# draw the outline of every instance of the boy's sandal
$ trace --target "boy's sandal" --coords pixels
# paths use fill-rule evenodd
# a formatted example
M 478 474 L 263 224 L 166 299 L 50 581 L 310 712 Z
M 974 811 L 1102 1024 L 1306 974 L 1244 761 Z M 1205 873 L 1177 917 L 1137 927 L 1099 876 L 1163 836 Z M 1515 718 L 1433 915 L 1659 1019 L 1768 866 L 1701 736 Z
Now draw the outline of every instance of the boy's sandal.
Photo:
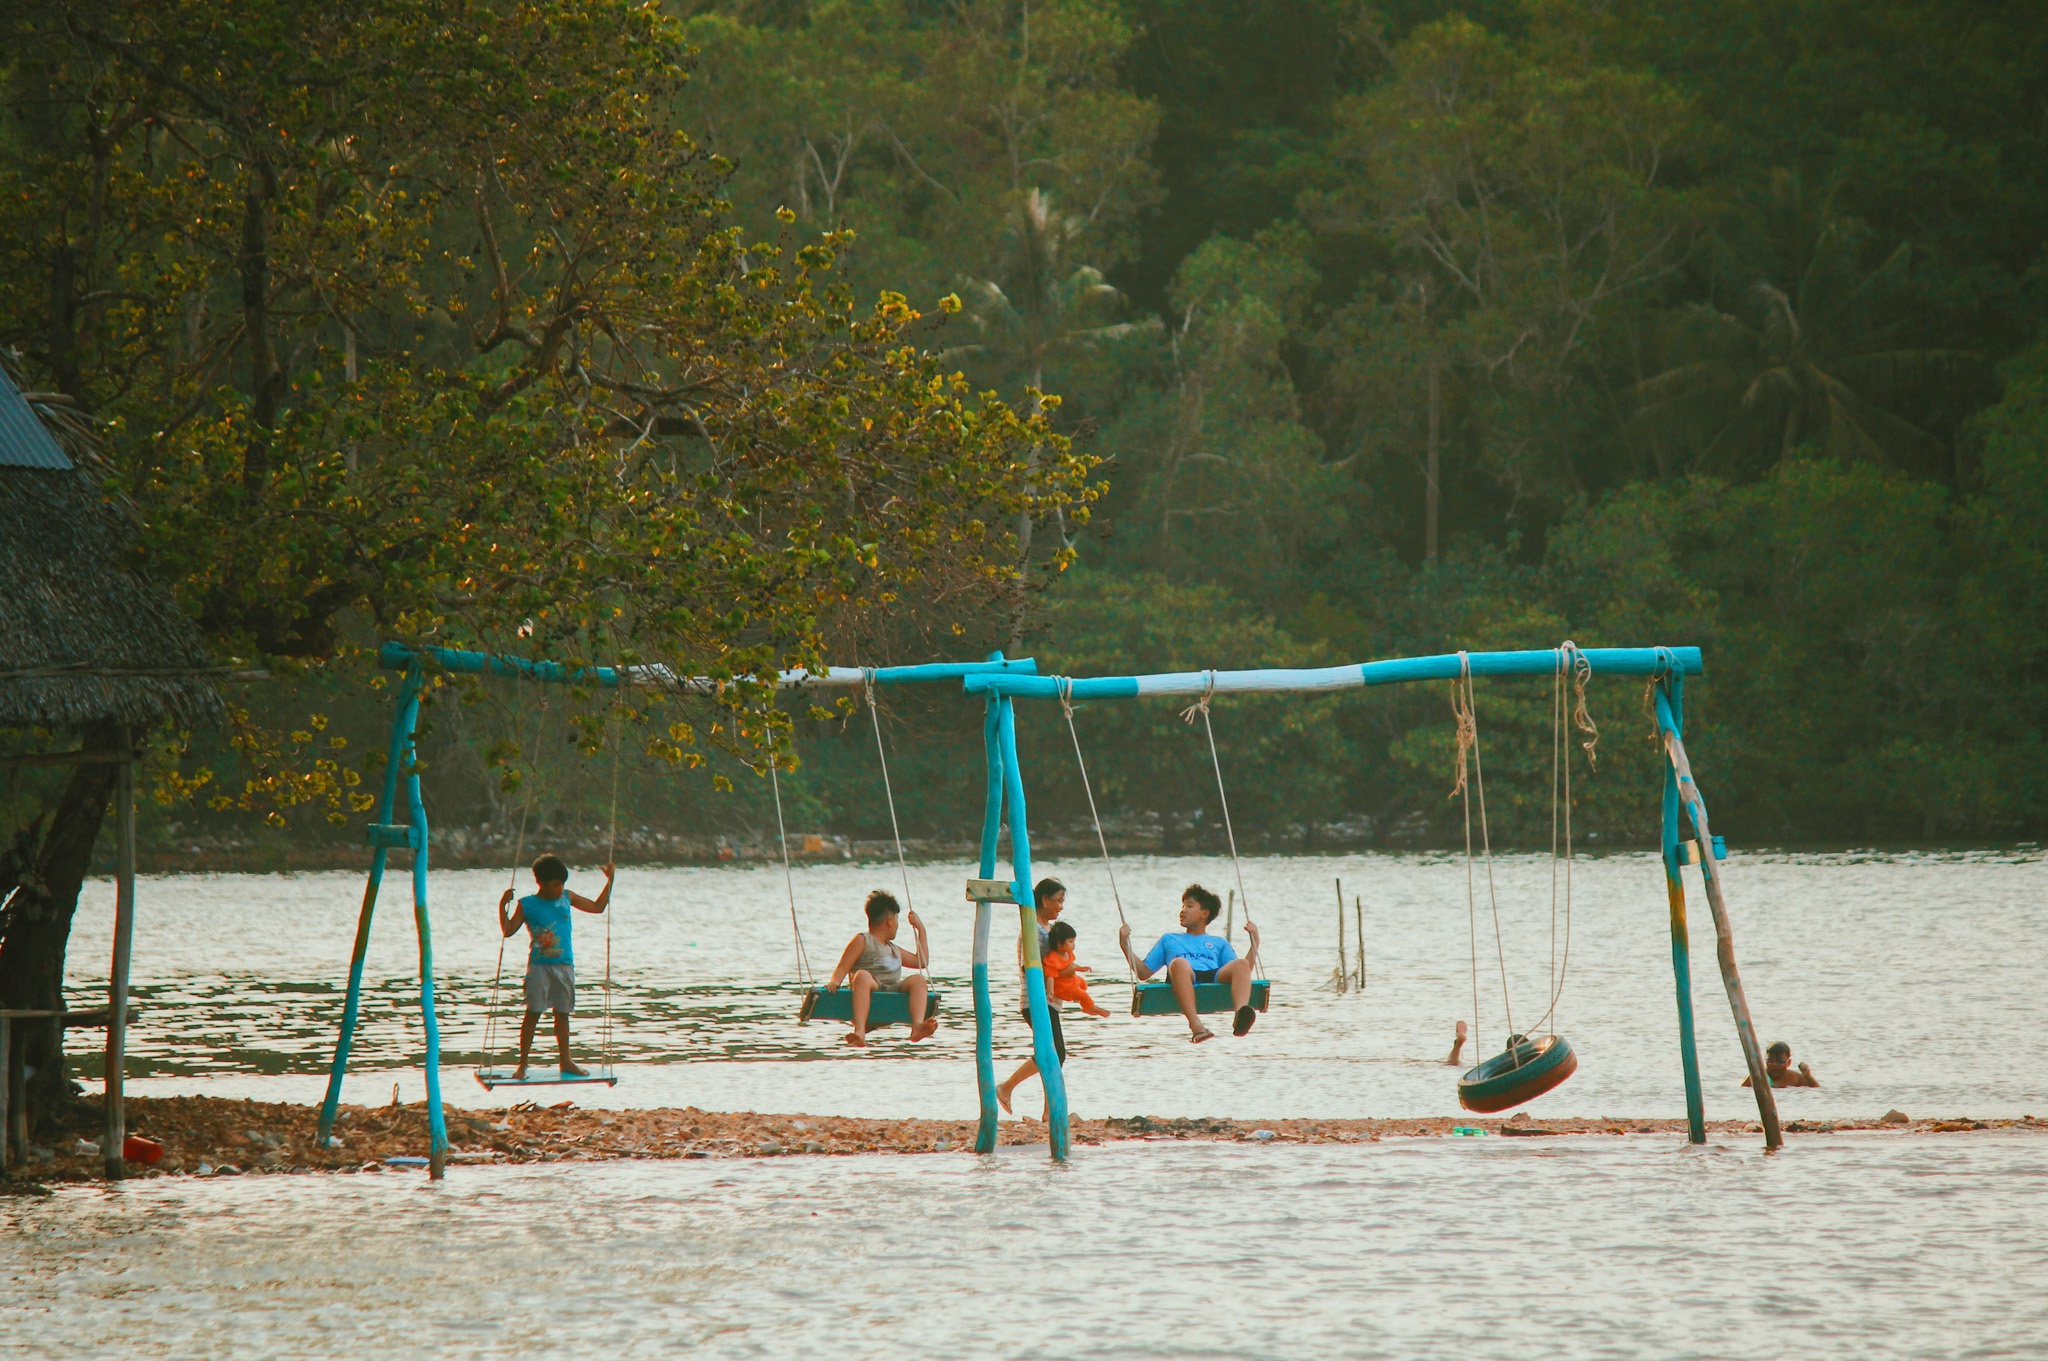
M 1201 1027 L 1190 1034 L 1190 1042 L 1197 1044 L 1215 1038 L 1214 1033 L 1206 1027 Z
M 1256 1009 L 1249 1005 L 1238 1007 L 1234 1015 L 1232 1030 L 1234 1036 L 1241 1037 L 1248 1033 L 1255 1023 L 1258 1015 Z

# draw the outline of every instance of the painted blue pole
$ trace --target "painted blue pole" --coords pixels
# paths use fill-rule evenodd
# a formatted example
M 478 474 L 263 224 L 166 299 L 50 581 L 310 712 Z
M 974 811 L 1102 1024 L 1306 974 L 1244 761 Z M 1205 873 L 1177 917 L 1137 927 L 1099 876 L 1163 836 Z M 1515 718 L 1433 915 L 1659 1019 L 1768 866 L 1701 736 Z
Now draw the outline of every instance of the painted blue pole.
M 1679 796 L 1675 771 L 1668 759 L 1664 764 L 1662 804 L 1662 846 L 1669 912 L 1669 925 L 1683 1074 L 1690 1141 L 1698 1145 L 1705 1142 L 1703 1098 L 1698 1064 L 1689 962 L 1689 936 L 1685 893 L 1679 859 Z M 1674 725 L 1682 725 L 1683 703 L 1683 676 L 1673 676 L 1661 682 Z
M 430 1177 L 437 1181 L 444 1177 L 448 1143 L 440 1083 L 440 1038 L 435 1000 L 432 936 L 428 904 L 428 883 L 430 832 L 417 769 L 417 752 L 408 751 L 413 768 L 407 778 L 409 812 L 413 838 L 412 880 L 421 969 L 420 992 L 426 1044 L 425 1065 L 430 1146 Z
M 975 904 L 973 969 L 972 973 L 976 1030 L 976 1060 L 980 1113 L 975 1151 L 992 1154 L 997 1145 L 998 1112 L 992 1038 L 993 1012 L 990 988 L 989 947 L 993 915 L 992 903 L 978 900 Z M 987 777 L 984 816 L 980 846 L 979 876 L 985 880 L 994 878 L 1002 811 L 1004 767 L 997 700 L 991 698 L 985 704 L 984 739 Z
M 325 1148 L 338 1115 L 338 1103 L 359 1018 L 361 987 L 375 906 L 388 858 L 389 843 L 379 842 L 374 850 L 353 947 L 343 1016 L 328 1085 L 317 1124 L 316 1145 Z M 379 824 L 390 825 L 396 798 L 399 776 L 417 717 L 421 676 L 417 667 L 408 671 L 398 694 L 387 757 L 385 777 L 377 814 Z
M 1050 1011 L 1037 936 L 1026 803 L 1016 748 L 1012 702 L 1006 697 L 999 700 L 999 731 L 1009 827 L 1012 835 L 1013 897 L 1019 906 L 1026 997 L 1034 1038 L 1034 1054 L 1046 1098 L 1050 1153 L 1057 1162 L 1066 1160 L 1069 1147 L 1069 1112 L 1063 1073 L 1052 1035 Z

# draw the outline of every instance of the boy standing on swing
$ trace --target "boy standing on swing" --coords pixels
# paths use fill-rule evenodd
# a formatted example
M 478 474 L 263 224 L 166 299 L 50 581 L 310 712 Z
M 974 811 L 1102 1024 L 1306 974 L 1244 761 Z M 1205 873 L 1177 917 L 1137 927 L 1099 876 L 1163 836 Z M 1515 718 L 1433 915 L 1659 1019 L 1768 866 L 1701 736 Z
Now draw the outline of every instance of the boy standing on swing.
M 604 865 L 605 886 L 595 900 L 567 891 L 568 868 L 560 858 L 549 853 L 538 858 L 532 866 L 538 892 L 520 900 L 508 915 L 515 890 L 507 888 L 497 906 L 502 934 L 508 938 L 524 926 L 529 934 L 529 957 L 524 981 L 525 1015 L 521 1029 L 519 1063 L 513 1075 L 514 1081 L 526 1079 L 530 1053 L 542 1011 L 552 1010 L 562 1076 L 583 1077 L 588 1072 L 572 1063 L 570 1048 L 570 1016 L 576 1006 L 572 940 L 573 910 L 600 914 L 607 909 L 615 875 L 615 865 Z

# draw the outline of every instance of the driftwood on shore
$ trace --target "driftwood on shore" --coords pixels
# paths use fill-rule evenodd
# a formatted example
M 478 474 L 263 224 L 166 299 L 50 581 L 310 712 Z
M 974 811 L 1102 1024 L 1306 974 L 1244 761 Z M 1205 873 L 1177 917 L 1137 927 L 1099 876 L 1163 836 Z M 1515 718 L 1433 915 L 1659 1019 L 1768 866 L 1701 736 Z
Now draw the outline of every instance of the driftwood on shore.
M 501 1164 L 821 1155 L 945 1153 L 972 1149 L 975 1122 L 711 1112 L 696 1109 L 584 1110 L 565 1102 L 500 1109 L 446 1108 L 454 1162 Z M 165 1155 L 152 1169 L 131 1164 L 130 1175 L 349 1172 L 386 1169 L 386 1158 L 422 1155 L 428 1146 L 424 1105 L 344 1106 L 336 1126 L 337 1148 L 314 1147 L 315 1107 L 213 1097 L 130 1097 L 128 1128 L 163 1145 Z M 1076 1145 L 1177 1141 L 1342 1144 L 1450 1136 L 1454 1128 L 1485 1130 L 1488 1135 L 1684 1135 L 1684 1119 L 1559 1118 L 1294 1119 L 1261 1121 L 1140 1117 L 1073 1121 Z M 79 1103 L 80 1124 L 15 1172 L 17 1181 L 85 1181 L 98 1175 L 97 1116 L 92 1103 Z M 1888 1129 L 1895 1132 L 1944 1133 L 1997 1127 L 2048 1130 L 2048 1120 L 1962 1120 L 1793 1122 L 1785 1127 L 1793 1133 Z M 1034 1121 L 1003 1124 L 1001 1144 L 1042 1144 L 1045 1130 Z M 1709 1128 L 1734 1137 L 1754 1129 L 1753 1122 L 1725 1121 Z

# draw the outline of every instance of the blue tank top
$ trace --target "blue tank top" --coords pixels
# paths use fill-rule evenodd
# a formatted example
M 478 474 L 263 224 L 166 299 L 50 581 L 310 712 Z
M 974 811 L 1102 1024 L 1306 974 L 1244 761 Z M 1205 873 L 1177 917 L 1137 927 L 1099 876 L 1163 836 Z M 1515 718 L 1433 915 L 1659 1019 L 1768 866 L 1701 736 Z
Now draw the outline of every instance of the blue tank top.
M 531 895 L 519 901 L 530 940 L 528 963 L 540 965 L 572 965 L 571 924 L 574 910 L 567 892 L 554 900 Z

